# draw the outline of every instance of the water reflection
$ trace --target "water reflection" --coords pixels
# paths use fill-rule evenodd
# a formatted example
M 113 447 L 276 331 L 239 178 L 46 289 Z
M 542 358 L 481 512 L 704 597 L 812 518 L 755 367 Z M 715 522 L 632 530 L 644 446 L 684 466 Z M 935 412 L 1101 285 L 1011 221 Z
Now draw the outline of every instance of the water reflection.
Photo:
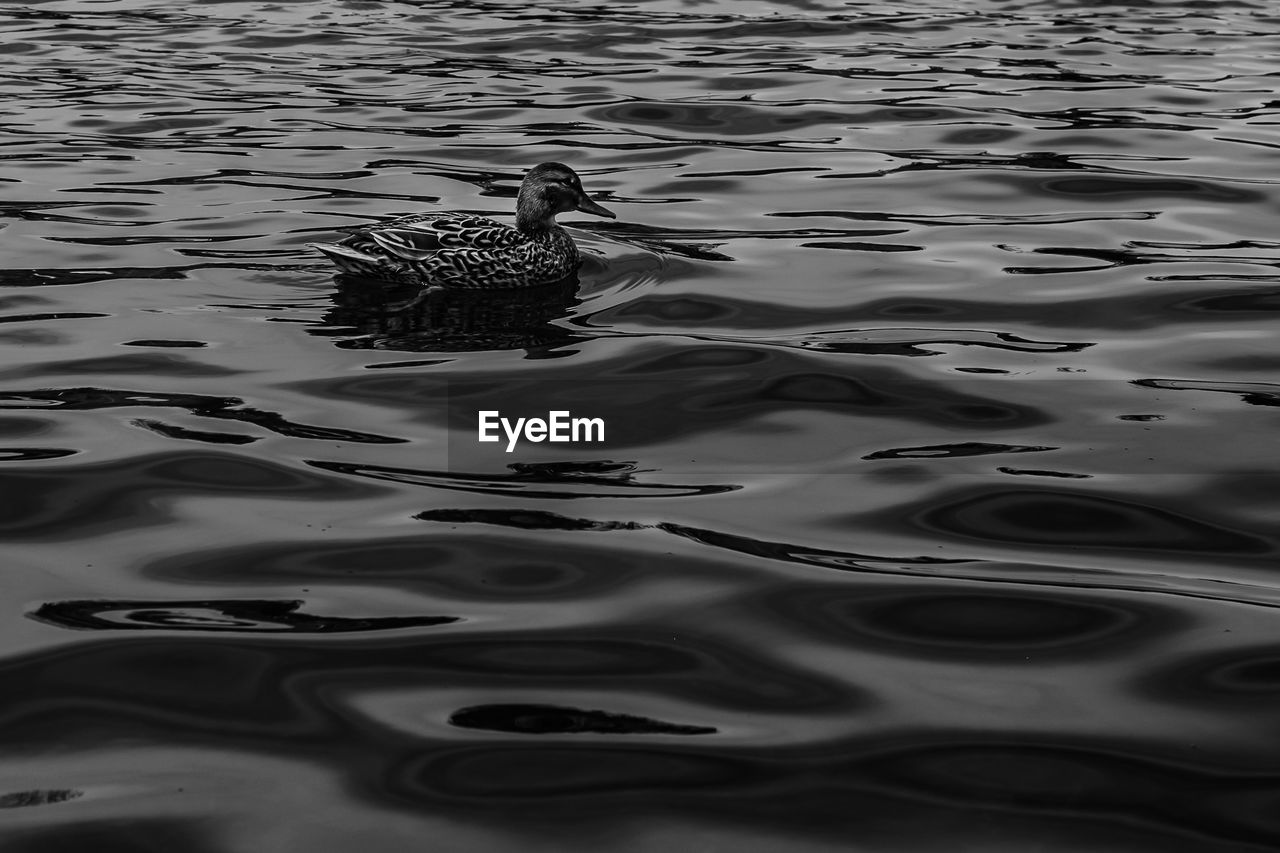
M 19 808 L 55 804 L 67 801 L 83 796 L 84 792 L 72 789 L 67 790 L 32 790 L 9 793 L 0 795 L 0 808 Z
M 716 729 L 711 727 L 674 724 L 645 718 L 596 710 L 587 710 L 540 705 L 487 705 L 460 709 L 450 717 L 450 723 L 457 727 L 527 734 L 599 733 L 604 734 L 665 734 L 688 735 L 714 734 Z
M 1062 661 L 1120 657 L 1165 641 L 1188 627 L 1187 616 L 1166 605 L 1114 601 L 1102 596 L 1056 590 L 1035 592 L 1002 590 L 963 591 L 953 585 L 920 583 L 911 587 L 859 585 L 855 590 L 829 586 L 771 595 L 759 601 L 760 608 L 774 618 L 785 618 L 794 628 L 840 646 L 854 646 L 909 660 L 929 659 L 1039 666 Z
M 331 328 L 324 333 L 330 335 L 344 327 L 354 327 L 360 336 L 337 341 L 338 347 L 354 349 L 385 349 L 415 352 L 459 352 L 514 349 L 525 349 L 531 357 L 550 357 L 555 349 L 582 339 L 571 330 L 553 322 L 567 316 L 578 302 L 575 297 L 579 283 L 576 276 L 549 285 L 496 292 L 476 292 L 441 289 L 426 292 L 418 288 L 390 288 L 380 282 L 338 275 L 333 309 L 323 319 Z
M 1194 516 L 1151 505 L 1097 494 L 1023 489 L 992 488 L 961 493 L 933 502 L 923 511 L 910 519 L 921 527 L 960 536 L 1013 543 L 1120 550 L 1138 549 L 1148 553 L 1165 551 L 1223 556 L 1274 554 L 1277 545 L 1271 531 L 1247 532 L 1212 523 L 1199 514 Z
M 196 631 L 336 633 L 373 631 L 449 624 L 460 620 L 449 616 L 391 617 L 358 619 L 338 616 L 320 617 L 300 610 L 303 601 L 227 600 L 223 601 L 64 601 L 45 604 L 29 615 L 34 619 L 62 627 L 80 630 L 192 630 Z

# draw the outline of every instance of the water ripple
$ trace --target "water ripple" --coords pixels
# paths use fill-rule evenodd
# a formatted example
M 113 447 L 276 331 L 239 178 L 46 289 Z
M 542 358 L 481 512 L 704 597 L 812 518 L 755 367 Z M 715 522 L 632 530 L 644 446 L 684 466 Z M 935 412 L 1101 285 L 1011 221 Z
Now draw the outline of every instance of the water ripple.
M 409 850 L 430 843 L 456 850 L 931 850 L 944 848 L 1246 853 L 1280 846 L 1272 700 L 1280 684 L 1274 573 L 1280 466 L 1273 462 L 1280 213 L 1274 199 L 1280 16 L 1258 0 L 1109 5 L 1066 0 L 984 0 L 968 5 L 713 0 L 543 6 L 490 2 L 252 4 L 108 0 L 4 7 L 0 319 L 0 531 L 7 535 L 0 748 L 13 781 L 0 792 L 4 850 Z M 536 292 L 430 294 L 332 275 L 307 245 L 388 216 L 454 209 L 511 222 L 522 174 L 543 160 L 569 163 L 618 220 L 562 216 L 585 259 L 575 278 Z M 538 417 L 555 408 L 605 419 L 609 443 L 494 448 L 475 441 L 478 410 Z

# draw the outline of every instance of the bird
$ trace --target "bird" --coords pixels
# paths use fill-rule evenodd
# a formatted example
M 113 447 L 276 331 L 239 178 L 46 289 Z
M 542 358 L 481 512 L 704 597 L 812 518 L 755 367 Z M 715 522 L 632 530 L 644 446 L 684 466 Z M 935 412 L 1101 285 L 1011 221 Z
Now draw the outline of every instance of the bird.
M 458 212 L 433 212 L 410 215 L 350 229 L 349 236 L 335 243 L 309 244 L 336 264 L 340 273 L 427 288 L 490 289 L 529 287 L 556 282 L 574 273 L 582 259 L 572 237 L 554 220 L 557 214 L 574 210 L 612 219 L 617 215 L 588 198 L 578 175 L 568 166 L 555 162 L 544 162 L 529 169 L 518 192 L 514 228 L 489 218 Z

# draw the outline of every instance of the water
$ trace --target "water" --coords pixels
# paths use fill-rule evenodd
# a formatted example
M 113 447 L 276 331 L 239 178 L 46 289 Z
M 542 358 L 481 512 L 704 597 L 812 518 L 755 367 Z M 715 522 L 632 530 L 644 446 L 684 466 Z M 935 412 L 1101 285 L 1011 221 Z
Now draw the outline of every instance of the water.
M 481 850 L 1242 851 L 1280 848 L 1276 549 L 1280 205 L 1274 200 L 1280 10 L 1268 3 L 866 2 L 438 3 L 101 1 L 12 3 L 5 9 L 0 328 L 0 529 L 5 537 L 1 826 L 6 851 L 220 851 Z M 570 163 L 618 221 L 564 215 L 587 258 L 577 281 L 550 292 L 431 300 L 340 285 L 306 244 L 384 216 L 448 208 L 509 217 L 523 170 L 545 159 Z M 600 447 L 527 444 L 511 454 L 475 440 L 475 411 L 545 412 L 558 407 L 605 418 L 610 440 Z

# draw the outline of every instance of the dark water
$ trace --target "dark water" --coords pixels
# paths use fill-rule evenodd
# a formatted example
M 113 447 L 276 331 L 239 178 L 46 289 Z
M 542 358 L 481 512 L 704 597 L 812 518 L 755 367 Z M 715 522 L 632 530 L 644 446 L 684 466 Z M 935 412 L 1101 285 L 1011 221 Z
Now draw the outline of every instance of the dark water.
M 4 536 L 0 833 L 4 851 L 1137 851 L 1280 850 L 1280 589 L 1278 585 L 1280 213 L 1276 192 L 1280 7 L 1260 2 L 1072 3 L 658 2 L 629 5 L 399 2 L 102 2 L 6 4 L 0 315 L 0 531 Z M 522 171 L 545 159 L 570 163 L 618 221 L 566 217 L 588 258 L 576 283 L 517 296 L 431 299 L 341 285 L 304 245 L 381 216 L 447 208 L 509 216 Z M 608 421 L 606 446 L 526 445 L 512 455 L 474 440 L 476 411 L 588 413 Z

